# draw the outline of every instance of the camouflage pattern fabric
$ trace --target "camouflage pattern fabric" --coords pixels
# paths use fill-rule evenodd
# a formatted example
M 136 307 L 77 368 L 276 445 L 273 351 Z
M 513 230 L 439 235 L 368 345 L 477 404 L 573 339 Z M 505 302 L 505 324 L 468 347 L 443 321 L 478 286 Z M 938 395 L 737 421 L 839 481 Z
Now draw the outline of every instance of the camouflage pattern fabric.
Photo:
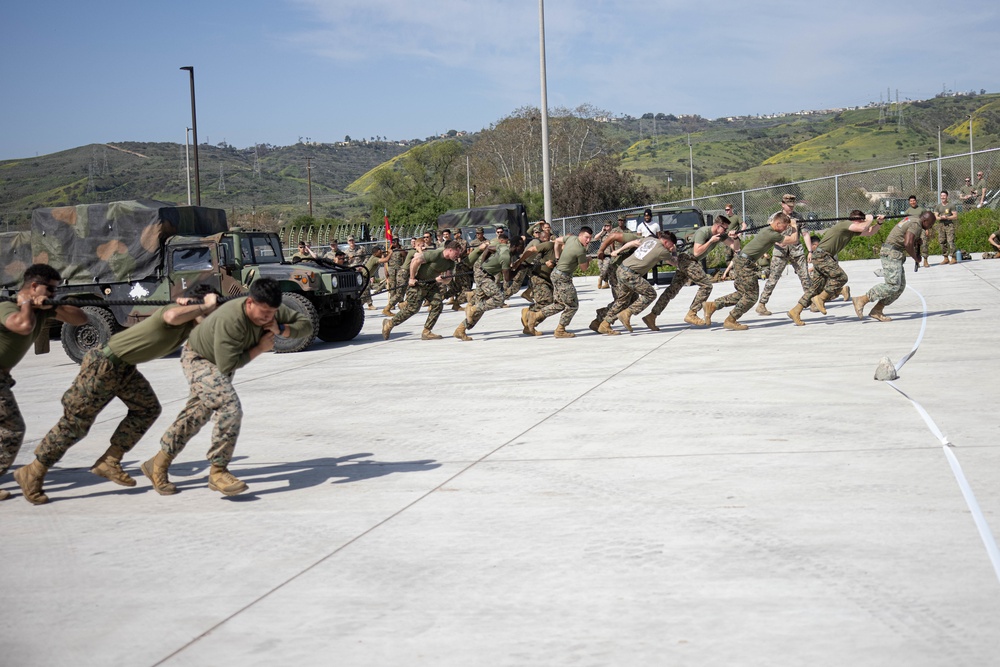
M 397 326 L 418 312 L 424 301 L 430 301 L 430 307 L 424 327 L 429 330 L 434 327 L 443 309 L 443 300 L 439 282 L 433 281 L 426 283 L 417 282 L 417 285 L 408 287 L 403 305 L 400 309 L 392 318 L 393 326 Z
M 481 268 L 482 261 L 478 261 L 475 266 L 476 293 L 471 311 L 472 321 L 466 318 L 465 322 L 467 330 L 473 328 L 485 312 L 502 307 L 504 302 L 504 293 L 496 279 Z
M 507 298 L 510 297 L 520 289 L 523 284 L 525 279 L 533 272 L 534 264 L 525 262 L 520 265 L 518 269 L 514 274 L 510 283 L 506 288 L 503 295 Z
M 906 256 L 904 252 L 890 245 L 884 244 L 881 249 L 880 256 L 883 272 L 884 283 L 875 285 L 866 293 L 870 302 L 880 301 L 885 306 L 889 305 L 896 301 L 905 289 L 906 284 L 904 263 Z
M 86 436 L 100 412 L 117 396 L 129 410 L 109 441 L 127 451 L 131 450 L 157 419 L 161 411 L 161 407 L 149 383 L 134 365 L 123 363 L 114 363 L 99 350 L 90 350 L 83 359 L 79 373 L 62 398 L 64 413 L 58 422 L 46 435 L 35 450 L 36 459 L 48 467 L 55 465 L 63 456 L 67 450 Z
M 954 258 L 956 250 L 955 240 L 956 224 L 953 222 L 949 222 L 942 220 L 938 220 L 938 238 L 944 257 L 950 258 Z
M 541 314 L 545 318 L 561 312 L 560 323 L 564 328 L 569 325 L 579 308 L 578 296 L 571 275 L 555 269 L 551 273 L 554 300 L 552 304 L 548 305 L 541 309 Z
M 393 308 L 403 300 L 406 292 L 409 275 L 409 266 L 401 265 L 395 271 L 394 283 L 395 287 L 390 291 L 390 295 L 388 309 Z
M 670 302 L 679 292 L 689 279 L 699 286 L 698 290 L 688 310 L 698 311 L 709 297 L 712 291 L 712 282 L 704 270 L 699 260 L 695 260 L 692 256 L 686 253 L 680 253 L 678 257 L 678 263 L 673 279 L 668 287 L 657 300 L 651 312 L 654 316 L 659 316 Z
M 533 302 L 528 309 L 533 312 L 539 312 L 547 306 L 554 302 L 553 286 L 551 282 L 540 276 L 532 274 L 531 279 L 532 298 Z
M 365 262 L 367 255 L 364 248 L 360 246 L 356 246 L 352 250 L 349 246 L 344 252 L 347 257 L 348 265 L 354 267 L 361 265 Z
M 599 278 L 604 281 L 608 283 L 609 270 L 611 266 L 611 257 L 606 254 L 604 259 L 599 259 Z
M 731 315 L 736 321 L 751 308 L 757 300 L 759 289 L 756 263 L 747 258 L 744 254 L 740 253 L 735 258 L 733 270 L 735 292 L 719 298 L 714 301 L 717 308 L 722 308 L 734 305 Z
M 927 260 L 929 257 L 929 247 L 932 234 L 932 229 L 922 230 L 921 235 L 921 246 L 920 253 L 923 260 Z M 939 235 L 940 233 L 940 227 L 939 229 Z
M 0 257 L 4 257 L 4 262 L 0 266 L 0 286 L 15 289 L 20 288 L 24 271 L 32 263 L 31 240 L 31 231 L 22 231 L 20 232 L 6 232 L 0 233 Z
M 227 230 L 225 211 L 201 207 L 180 207 L 164 202 L 143 200 L 38 209 L 33 212 L 31 227 L 31 250 L 34 262 L 47 263 L 60 272 L 63 279 L 71 283 L 136 281 L 156 276 L 162 265 L 162 242 L 173 235 L 210 236 Z
M 613 324 L 619 313 L 628 308 L 634 314 L 641 312 L 656 298 L 656 292 L 646 279 L 625 266 L 619 266 L 617 270 L 617 280 L 619 291 L 619 296 L 608 308 L 603 319 L 609 324 Z
M 787 265 L 791 264 L 800 281 L 803 291 L 808 291 L 811 281 L 808 272 L 806 257 L 801 243 L 797 243 L 787 248 L 779 249 L 775 246 L 770 266 L 770 273 L 760 297 L 760 303 L 765 306 L 772 294 Z
M 186 344 L 181 353 L 181 366 L 190 386 L 190 393 L 187 403 L 161 438 L 161 450 L 172 460 L 215 414 L 215 422 L 211 444 L 206 457 L 213 465 L 226 467 L 232 458 L 238 436 L 240 432 L 243 413 L 240 401 L 232 384 L 232 376 L 222 373 L 219 368 L 193 351 Z
M 15 381 L 7 370 L 0 369 L 0 475 L 6 472 L 14 461 L 19 451 L 25 435 L 26 426 L 12 391 Z
M 835 258 L 828 252 L 820 247 L 813 251 L 813 274 L 810 289 L 805 292 L 798 302 L 803 308 L 809 307 L 811 299 L 825 290 L 829 296 L 836 296 L 848 282 L 848 277 Z

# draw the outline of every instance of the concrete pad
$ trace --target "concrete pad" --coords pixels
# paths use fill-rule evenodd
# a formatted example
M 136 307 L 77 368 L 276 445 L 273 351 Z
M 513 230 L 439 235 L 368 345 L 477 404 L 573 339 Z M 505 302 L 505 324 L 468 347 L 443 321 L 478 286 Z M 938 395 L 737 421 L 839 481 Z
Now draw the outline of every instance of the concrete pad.
M 686 287 L 658 320 L 663 331 L 651 332 L 635 317 L 635 333 L 608 338 L 586 329 L 595 309 L 612 298 L 591 279 L 577 279 L 582 307 L 570 327 L 578 338 L 556 341 L 548 319 L 540 339 L 520 334 L 521 298 L 484 316 L 467 343 L 449 337 L 463 315 L 446 309 L 435 329 L 445 340 L 421 341 L 424 311 L 381 340 L 381 316 L 372 311 L 360 337 L 347 344 L 317 344 L 303 354 L 262 356 L 236 375 L 245 417 L 232 471 L 251 486 L 245 495 L 224 499 L 206 486 L 209 427 L 195 438 L 170 471 L 182 493 L 159 497 L 138 470 L 187 398 L 177 356 L 143 366 L 165 409 L 159 421 L 125 461 L 138 486 L 122 488 L 88 473 L 125 410 L 117 400 L 47 478 L 48 506 L 30 506 L 8 473 L 0 481 L 14 496 L 0 504 L 0 614 L 5 630 L 2 665 L 719 665 L 987 665 L 1000 653 L 1000 584 L 940 444 L 908 400 L 872 377 L 881 356 L 898 362 L 916 343 L 927 310 L 925 337 L 895 384 L 921 403 L 949 439 L 993 531 L 1000 533 L 1000 453 L 993 414 L 1000 392 L 992 359 L 1000 317 L 1000 263 L 982 260 L 906 273 L 911 288 L 886 311 L 894 322 L 858 321 L 851 303 L 832 302 L 827 316 L 805 312 L 806 327 L 795 327 L 785 314 L 802 292 L 794 273 L 784 275 L 769 305 L 775 316 L 745 315 L 750 331 L 702 330 L 681 323 L 695 290 Z M 57 348 L 50 355 L 27 357 L 12 373 L 29 432 L 15 466 L 28 463 L 36 444 L 61 413 L 59 398 L 78 370 Z M 876 260 L 844 263 L 856 296 L 878 281 Z M 715 285 L 714 297 L 732 290 L 732 282 Z

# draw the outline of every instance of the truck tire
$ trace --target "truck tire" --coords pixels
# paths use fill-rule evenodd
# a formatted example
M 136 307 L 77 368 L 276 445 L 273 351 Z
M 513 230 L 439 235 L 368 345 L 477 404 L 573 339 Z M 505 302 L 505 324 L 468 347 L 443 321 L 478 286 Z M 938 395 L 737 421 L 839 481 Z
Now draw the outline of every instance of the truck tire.
M 320 321 L 318 335 L 321 340 L 328 342 L 340 342 L 352 340 L 359 334 L 364 324 L 365 313 L 360 301 L 354 303 L 351 308 L 333 315 L 327 315 Z
M 102 348 L 119 328 L 116 320 L 111 312 L 101 306 L 84 306 L 81 308 L 87 316 L 88 323 L 78 326 L 63 323 L 60 335 L 63 347 L 69 357 L 79 365 L 88 351 Z
M 315 338 L 319 327 L 319 317 L 315 306 L 304 296 L 300 294 L 287 292 L 282 295 L 283 304 L 305 316 L 309 319 L 312 325 L 312 334 L 302 338 L 293 338 L 275 337 L 274 353 L 288 353 L 301 351 L 309 347 Z

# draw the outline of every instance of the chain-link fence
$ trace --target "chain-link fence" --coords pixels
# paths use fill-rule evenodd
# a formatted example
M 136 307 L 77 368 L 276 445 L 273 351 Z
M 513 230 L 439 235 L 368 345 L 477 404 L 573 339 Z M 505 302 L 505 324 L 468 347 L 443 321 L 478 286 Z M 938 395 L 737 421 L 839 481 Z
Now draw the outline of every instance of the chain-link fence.
M 1000 207 L 1000 147 L 940 158 L 922 159 L 903 164 L 728 193 L 653 204 L 644 207 L 594 213 L 582 216 L 560 218 L 553 220 L 553 231 L 558 234 L 577 233 L 585 224 L 597 232 L 607 222 L 615 223 L 619 216 L 626 217 L 631 228 L 635 219 L 641 219 L 643 208 L 651 208 L 656 215 L 660 210 L 696 207 L 707 215 L 722 215 L 728 203 L 749 227 L 765 225 L 770 215 L 779 210 L 781 195 L 789 192 L 797 197 L 796 209 L 804 218 L 823 219 L 846 217 L 853 209 L 875 214 L 898 215 L 908 207 L 907 197 L 915 195 L 920 206 L 931 208 L 939 202 L 938 193 L 947 189 L 951 200 L 960 210 L 977 207 L 980 201 L 979 194 L 972 198 L 964 196 L 963 190 L 975 188 L 981 171 L 987 192 L 983 206 Z M 972 179 L 968 187 L 965 178 Z

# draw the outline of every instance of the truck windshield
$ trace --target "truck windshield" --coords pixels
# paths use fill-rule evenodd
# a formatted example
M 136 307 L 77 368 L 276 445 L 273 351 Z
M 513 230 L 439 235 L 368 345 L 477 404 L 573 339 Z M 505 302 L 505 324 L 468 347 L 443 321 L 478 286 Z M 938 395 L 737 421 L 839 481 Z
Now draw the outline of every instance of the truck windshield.
M 281 263 L 282 259 L 282 254 L 280 250 L 280 246 L 275 237 L 273 238 L 269 235 L 263 235 L 259 236 L 253 236 L 249 239 L 252 246 L 253 252 L 257 264 L 277 263 Z
M 173 271 L 206 270 L 210 270 L 213 268 L 211 254 L 209 247 L 189 247 L 174 250 L 172 256 Z

